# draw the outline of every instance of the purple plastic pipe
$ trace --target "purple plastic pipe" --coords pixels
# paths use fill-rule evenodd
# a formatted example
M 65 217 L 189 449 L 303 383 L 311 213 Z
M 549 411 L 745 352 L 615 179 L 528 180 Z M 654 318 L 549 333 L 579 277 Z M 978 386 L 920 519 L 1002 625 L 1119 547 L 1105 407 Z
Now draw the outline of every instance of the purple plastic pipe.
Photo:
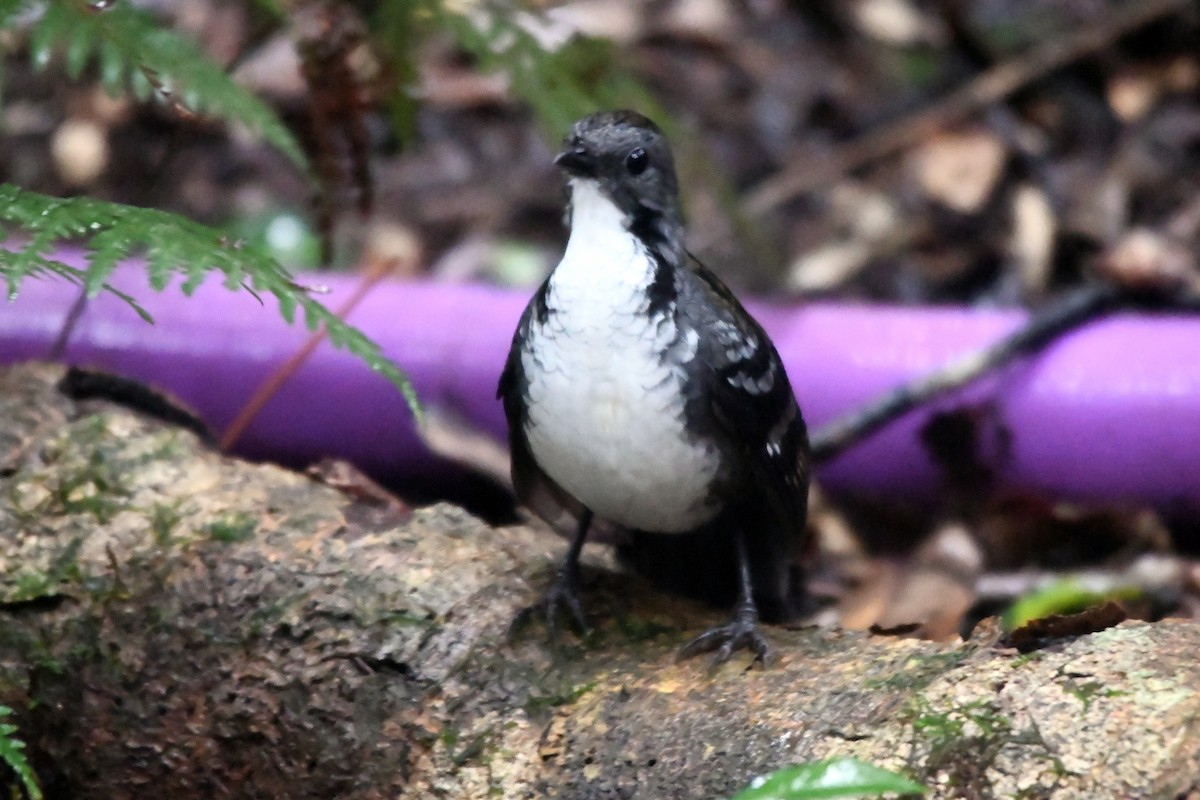
M 919 443 L 917 431 L 932 411 L 956 409 L 966 402 L 980 415 L 984 460 L 1004 486 L 1070 499 L 1145 502 L 1188 515 L 1200 515 L 1200 318 L 1117 315 L 1066 336 L 1039 355 L 897 421 L 821 470 L 820 479 L 826 488 L 884 497 L 930 497 L 942 483 L 940 472 Z M 156 295 L 138 269 L 120 272 L 113 284 L 138 297 L 157 322 L 149 327 L 120 300 L 103 294 L 86 307 L 65 356 L 71 363 L 108 369 L 165 388 L 191 406 L 218 432 L 229 423 L 267 374 L 306 341 L 306 329 L 284 325 L 268 297 L 266 308 L 245 292 L 230 292 L 213 280 L 187 299 L 175 288 Z M 752 306 L 778 346 L 811 429 L 1006 333 L 1025 319 L 1021 312 L 812 304 L 794 307 Z M 449 409 L 501 438 L 506 427 L 494 388 L 527 293 L 475 285 L 388 283 L 378 286 L 349 318 L 407 370 L 423 402 Z M 392 386 L 353 358 L 324 344 L 247 430 L 239 450 L 248 455 L 302 464 L 326 456 L 343 456 L 376 473 L 404 479 L 439 469 L 414 432 L 407 409 Z M 79 291 L 58 280 L 29 280 L 14 303 L 0 302 L 0 363 L 45 357 Z M 356 280 L 321 275 L 300 277 L 301 283 L 330 286 L 325 305 L 337 308 Z M 65 260 L 80 264 L 79 254 L 58 254 Z

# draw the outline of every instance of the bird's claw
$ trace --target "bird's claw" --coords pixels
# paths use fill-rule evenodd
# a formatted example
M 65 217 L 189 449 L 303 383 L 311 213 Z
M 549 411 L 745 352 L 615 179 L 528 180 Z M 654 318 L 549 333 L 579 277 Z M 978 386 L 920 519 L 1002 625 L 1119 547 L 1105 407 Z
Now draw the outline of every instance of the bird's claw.
M 703 633 L 684 646 L 678 653 L 677 661 L 685 660 L 701 653 L 715 651 L 709 666 L 716 668 L 729 659 L 736 650 L 744 648 L 754 653 L 756 661 L 760 662 L 766 667 L 774 656 L 773 648 L 758 627 L 756 609 L 752 603 L 743 603 L 738 607 L 732 620 L 728 624 L 711 629 Z
M 536 616 L 540 613 L 543 617 L 552 643 L 556 643 L 559 635 L 558 620 L 560 610 L 565 611 L 576 632 L 585 639 L 590 633 L 590 628 L 587 622 L 579 595 L 578 578 L 573 579 L 561 570 L 547 592 L 541 599 L 518 612 L 509 628 L 509 636 L 510 640 Z

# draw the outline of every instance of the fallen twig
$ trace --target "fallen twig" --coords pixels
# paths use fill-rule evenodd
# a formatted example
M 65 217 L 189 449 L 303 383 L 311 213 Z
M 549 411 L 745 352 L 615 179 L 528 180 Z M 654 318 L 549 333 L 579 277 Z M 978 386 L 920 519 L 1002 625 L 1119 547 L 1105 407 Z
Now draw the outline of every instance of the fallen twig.
M 219 444 L 221 450 L 227 452 L 236 444 L 245 430 L 266 404 L 304 363 L 327 337 L 327 329 L 323 324 L 291 357 L 268 376 L 242 408 L 223 434 Z M 336 315 L 344 320 L 378 283 L 394 271 L 397 266 L 394 260 L 382 260 L 375 264 L 343 305 L 336 310 Z
M 1140 0 L 1128 3 L 1110 16 L 1072 35 L 1059 36 L 983 72 L 963 86 L 917 112 L 867 133 L 845 145 L 819 163 L 805 161 L 765 181 L 749 193 L 745 205 L 750 215 L 765 213 L 800 195 L 827 185 L 846 173 L 899 150 L 989 105 L 999 101 L 1045 74 L 1101 49 L 1116 39 L 1191 5 L 1190 0 Z
M 968 354 L 933 374 L 919 378 L 889 393 L 866 407 L 849 413 L 816 431 L 812 438 L 812 459 L 818 463 L 831 460 L 872 433 L 933 397 L 963 386 L 984 374 L 1020 356 L 1034 353 L 1066 332 L 1111 309 L 1122 295 L 1122 289 L 1110 284 L 1097 284 L 1084 287 L 1031 319 L 1025 326 L 982 350 Z

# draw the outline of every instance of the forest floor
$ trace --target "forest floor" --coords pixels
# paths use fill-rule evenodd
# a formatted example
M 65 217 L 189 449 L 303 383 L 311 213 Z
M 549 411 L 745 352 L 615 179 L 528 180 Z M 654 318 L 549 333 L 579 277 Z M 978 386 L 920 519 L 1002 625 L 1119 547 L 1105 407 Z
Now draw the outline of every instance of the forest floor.
M 576 30 L 611 41 L 604 54 L 645 87 L 679 153 L 695 252 L 738 289 L 795 301 L 815 297 L 979 306 L 1044 306 L 1085 281 L 1146 271 L 1195 282 L 1200 223 L 1200 18 L 1191 2 L 1076 0 L 859 0 L 851 3 L 695 0 L 635 4 L 576 0 L 547 13 L 546 37 Z M 410 271 L 435 278 L 533 286 L 554 262 L 562 242 L 562 184 L 551 163 L 559 130 L 533 112 L 509 73 L 488 70 L 445 31 L 431 30 L 412 47 L 411 126 L 398 131 L 379 96 L 366 94 L 333 145 L 310 114 L 314 102 L 299 69 L 295 27 L 268 24 L 249 2 L 193 0 L 151 5 L 281 111 L 343 181 L 328 202 L 343 207 L 370 195 L 370 214 L 338 216 L 333 259 L 343 267 L 404 255 Z M 1150 508 L 1089 506 L 983 490 L 932 509 L 862 506 L 817 497 L 811 518 L 823 546 L 816 587 L 832 604 L 821 622 L 909 632 L 938 641 L 968 635 L 975 623 L 1039 589 L 1073 579 L 1090 594 L 1116 597 L 1129 618 L 1200 616 L 1200 524 Z M 176 113 L 169 105 L 110 98 L 89 80 L 69 81 L 59 63 L 35 72 L 23 47 L 6 49 L 0 179 L 49 195 L 79 193 L 170 210 L 256 236 L 280 216 L 297 215 L 310 246 L 287 256 L 295 268 L 310 267 L 319 231 L 306 182 L 281 156 L 246 135 Z M 370 177 L 352 179 L 355 145 L 366 144 Z

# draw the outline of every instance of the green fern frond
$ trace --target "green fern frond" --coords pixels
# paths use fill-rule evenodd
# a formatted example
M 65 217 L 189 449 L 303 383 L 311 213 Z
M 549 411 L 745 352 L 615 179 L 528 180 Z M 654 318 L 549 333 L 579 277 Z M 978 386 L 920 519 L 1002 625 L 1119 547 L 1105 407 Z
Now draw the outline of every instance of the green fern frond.
M 283 152 L 301 169 L 307 169 L 307 160 L 298 141 L 267 104 L 237 83 L 189 40 L 158 24 L 152 15 L 121 0 L 104 7 L 85 0 L 43 0 L 39 4 L 21 0 L 0 0 L 0 30 L 18 17 L 19 12 L 43 9 L 29 31 L 30 50 L 35 66 L 43 69 L 61 52 L 68 75 L 77 79 L 94 60 L 98 65 L 98 76 L 103 86 L 113 95 L 129 90 L 141 101 L 158 96 L 190 113 L 203 114 L 244 125 Z
M 0 184 L 0 241 L 9 226 L 21 232 L 24 240 L 13 249 L 0 249 L 0 272 L 10 297 L 16 295 L 23 280 L 31 276 L 58 275 L 86 288 L 90 297 L 104 290 L 117 294 L 148 320 L 150 316 L 130 297 L 117 291 L 107 283 L 120 261 L 139 251 L 145 254 L 150 285 L 161 292 L 174 277 L 183 277 L 182 290 L 189 295 L 214 271 L 223 274 L 225 287 L 275 296 L 282 316 L 291 323 L 298 307 L 310 331 L 324 325 L 331 343 L 359 358 L 398 388 L 419 421 L 421 412 L 411 383 L 395 363 L 382 355 L 379 346 L 317 302 L 281 265 L 261 250 L 230 239 L 220 231 L 165 211 L 123 205 L 89 198 L 62 199 L 25 191 L 11 184 Z M 79 241 L 89 250 L 87 268 L 79 269 L 47 256 L 59 242 L 66 239 Z
M 36 776 L 23 751 L 26 744 L 13 736 L 17 730 L 16 726 L 1 720 L 6 717 L 10 716 L 13 712 L 11 708 L 0 705 L 0 762 L 6 764 L 17 776 L 24 788 L 29 800 L 42 800 L 43 795 L 37 781 Z
M 0 0 L 0 30 L 4 29 L 20 16 L 28 12 L 38 4 L 40 0 Z
M 0 34 L 11 27 L 17 19 L 28 12 L 35 4 L 35 0 L 0 0 Z M 6 78 L 5 59 L 0 56 L 0 110 L 3 110 L 3 92 Z
M 419 68 L 414 55 L 419 52 L 420 35 L 426 31 L 422 21 L 430 16 L 422 11 L 419 0 L 397 0 L 377 4 L 369 23 L 373 42 L 392 73 L 392 85 L 384 99 L 393 131 L 403 143 L 414 135 L 417 127 L 416 119 L 419 103 L 415 88 L 419 80 Z
M 441 26 L 451 31 L 460 46 L 472 54 L 483 71 L 503 71 L 508 74 L 514 94 L 530 104 L 539 120 L 550 135 L 557 139 L 579 118 L 602 108 L 634 107 L 653 117 L 663 117 L 657 103 L 632 75 L 621 68 L 612 42 L 577 35 L 556 47 L 546 47 L 533 32 L 534 26 L 547 24 L 532 11 L 515 14 L 507 6 L 485 3 L 469 5 L 466 13 L 459 13 L 457 4 L 435 3 L 428 9 Z

